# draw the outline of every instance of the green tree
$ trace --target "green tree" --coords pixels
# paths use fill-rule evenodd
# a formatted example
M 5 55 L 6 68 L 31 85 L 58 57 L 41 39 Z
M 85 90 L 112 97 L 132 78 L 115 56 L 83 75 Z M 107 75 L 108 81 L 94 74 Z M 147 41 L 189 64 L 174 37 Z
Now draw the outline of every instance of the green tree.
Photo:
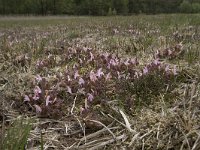
M 119 14 L 123 14 L 123 15 L 127 14 L 129 10 L 128 5 L 129 1 L 127 0 L 113 0 L 113 6 L 116 10 L 118 15 Z
M 192 12 L 195 13 L 200 13 L 200 3 L 193 3 L 192 6 Z
M 192 11 L 192 6 L 191 4 L 188 0 L 184 0 L 180 5 L 179 9 L 180 7 L 180 12 L 185 13 L 191 13 Z

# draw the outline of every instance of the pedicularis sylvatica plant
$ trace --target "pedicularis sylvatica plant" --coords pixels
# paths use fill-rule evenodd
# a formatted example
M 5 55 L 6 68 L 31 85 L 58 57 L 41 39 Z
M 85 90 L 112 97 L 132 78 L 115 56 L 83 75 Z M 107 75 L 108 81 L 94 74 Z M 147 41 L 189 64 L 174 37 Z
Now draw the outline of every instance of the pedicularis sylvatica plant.
M 104 103 L 104 102 L 115 99 L 120 99 L 122 102 L 132 95 L 134 95 L 138 98 L 144 101 L 153 95 L 155 96 L 166 89 L 168 85 L 170 88 L 171 81 L 175 79 L 178 73 L 176 66 L 170 65 L 160 61 L 161 52 L 160 51 L 156 53 L 154 59 L 145 64 L 140 64 L 140 60 L 137 58 L 123 57 L 116 54 L 105 52 L 100 52 L 88 47 L 77 47 L 73 48 L 71 47 L 65 50 L 62 50 L 62 55 L 59 55 L 59 60 L 56 55 L 49 53 L 43 58 L 38 60 L 35 66 L 37 74 L 34 80 L 32 92 L 27 93 L 24 97 L 24 101 L 34 107 L 37 113 L 43 116 L 49 116 L 61 113 L 65 101 L 72 101 L 76 98 L 81 106 L 80 111 L 83 111 L 89 109 L 95 105 Z M 167 51 L 168 53 L 162 55 L 162 57 L 167 56 L 173 57 L 171 56 L 176 53 L 174 48 L 174 52 L 170 50 Z M 54 74 L 50 73 L 50 69 L 57 66 L 61 67 Z

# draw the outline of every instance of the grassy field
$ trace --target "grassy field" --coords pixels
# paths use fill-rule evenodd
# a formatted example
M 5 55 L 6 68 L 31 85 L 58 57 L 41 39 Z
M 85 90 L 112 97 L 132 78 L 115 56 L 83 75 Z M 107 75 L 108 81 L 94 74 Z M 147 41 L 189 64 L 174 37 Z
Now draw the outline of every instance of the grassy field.
M 52 17 L 0 17 L 0 24 L 0 140 L 0 149 L 101 149 L 147 149 L 152 150 L 159 149 L 182 150 L 187 149 L 196 150 L 200 149 L 200 48 L 200 15 L 196 14 L 174 15 L 150 15 L 103 17 L 70 17 L 66 16 Z

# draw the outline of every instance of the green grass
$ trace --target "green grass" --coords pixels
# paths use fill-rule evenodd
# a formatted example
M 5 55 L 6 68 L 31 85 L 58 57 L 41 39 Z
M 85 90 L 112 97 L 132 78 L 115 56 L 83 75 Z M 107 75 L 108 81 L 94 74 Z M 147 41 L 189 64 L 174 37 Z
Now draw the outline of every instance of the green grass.
M 16 119 L 8 128 L 7 130 L 3 131 L 4 134 L 2 136 L 2 142 L 0 148 L 3 150 L 25 150 L 29 134 L 32 128 L 31 122 L 29 120 L 21 119 Z

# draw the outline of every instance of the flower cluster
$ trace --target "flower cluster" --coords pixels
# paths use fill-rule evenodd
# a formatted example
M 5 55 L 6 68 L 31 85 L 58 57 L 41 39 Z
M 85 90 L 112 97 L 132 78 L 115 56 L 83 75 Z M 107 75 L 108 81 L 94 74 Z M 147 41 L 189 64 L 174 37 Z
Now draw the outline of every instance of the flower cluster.
M 170 47 L 165 49 L 161 51 L 162 50 L 158 50 L 155 54 L 155 57 L 158 58 L 166 58 L 171 59 L 175 58 L 179 56 L 184 53 L 182 43 L 180 43 L 174 46 L 175 47 Z
M 175 76 L 177 73 L 175 67 L 171 68 L 170 66 L 163 63 L 156 59 L 149 63 L 145 65 L 140 64 L 138 58 L 129 58 L 106 52 L 99 52 L 91 48 L 85 47 L 82 48 L 78 47 L 73 48 L 69 47 L 63 54 L 58 56 L 60 57 L 59 62 L 55 61 L 52 65 L 51 57 L 43 58 L 45 60 L 39 60 L 36 65 L 36 68 L 40 70 L 40 74 L 43 68 L 50 65 L 64 67 L 58 74 L 58 72 L 53 76 L 55 77 L 54 81 L 50 81 L 50 77 L 42 77 L 38 74 L 35 78 L 36 82 L 33 88 L 33 93 L 25 96 L 24 100 L 28 102 L 33 105 L 38 113 L 41 113 L 55 105 L 57 106 L 56 109 L 61 109 L 62 103 L 67 99 L 72 101 L 76 96 L 80 101 L 86 110 L 94 104 L 101 104 L 102 100 L 109 100 L 122 93 L 120 91 L 126 92 L 127 90 L 123 83 L 125 82 L 134 84 L 132 86 L 136 86 L 137 82 L 141 82 L 145 77 L 152 74 L 156 74 L 160 75 L 167 80 L 170 80 L 171 76 Z

